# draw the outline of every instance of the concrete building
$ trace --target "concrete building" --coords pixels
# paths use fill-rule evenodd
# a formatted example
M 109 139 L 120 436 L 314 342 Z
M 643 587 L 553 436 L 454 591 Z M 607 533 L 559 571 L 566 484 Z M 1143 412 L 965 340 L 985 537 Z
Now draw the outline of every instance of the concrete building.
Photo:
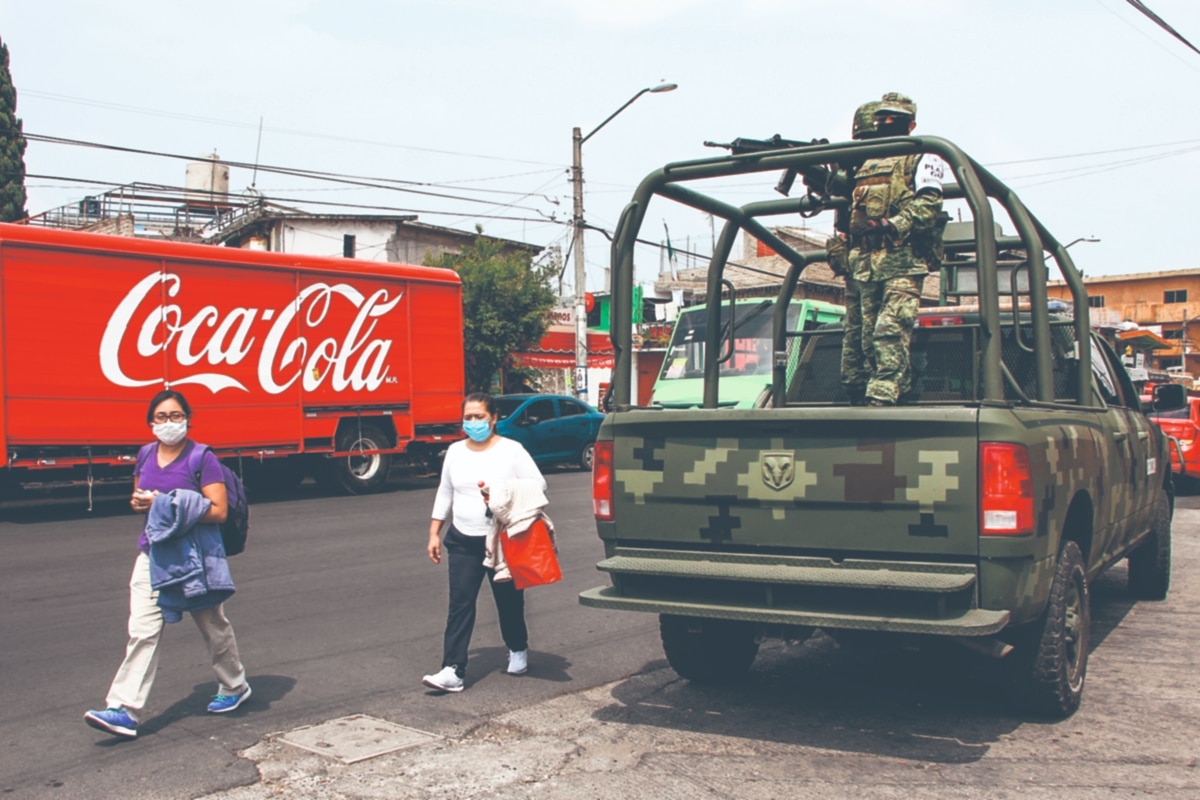
M 1200 341 L 1200 268 L 1085 278 L 1092 325 L 1119 328 L 1125 323 L 1134 323 L 1159 335 L 1170 347 L 1155 350 L 1153 366 L 1158 369 L 1181 366 L 1194 377 L 1200 376 L 1200 351 L 1197 346 Z M 1047 289 L 1049 297 L 1070 300 L 1069 288 L 1062 282 L 1052 282 Z
M 457 253 L 477 239 L 480 234 L 418 222 L 416 216 L 320 214 L 279 207 L 265 202 L 245 208 L 243 214 L 230 216 L 205 238 L 209 243 L 237 247 L 385 262 L 419 264 L 447 253 Z M 499 242 L 504 253 L 521 252 L 533 256 L 542 250 L 542 246 L 494 237 L 488 237 Z

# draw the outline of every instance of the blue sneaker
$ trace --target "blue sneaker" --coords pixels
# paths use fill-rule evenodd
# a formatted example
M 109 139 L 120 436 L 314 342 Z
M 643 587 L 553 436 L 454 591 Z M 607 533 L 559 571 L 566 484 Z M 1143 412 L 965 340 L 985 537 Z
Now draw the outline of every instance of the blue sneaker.
M 216 694 L 207 707 L 207 711 L 211 713 L 224 713 L 232 711 L 240 706 L 251 694 L 251 688 L 248 683 L 244 690 L 239 694 L 234 695 Z
M 85 713 L 84 720 L 91 727 L 126 738 L 137 738 L 137 721 L 133 718 L 122 708 L 111 708 L 104 710 L 90 710 Z

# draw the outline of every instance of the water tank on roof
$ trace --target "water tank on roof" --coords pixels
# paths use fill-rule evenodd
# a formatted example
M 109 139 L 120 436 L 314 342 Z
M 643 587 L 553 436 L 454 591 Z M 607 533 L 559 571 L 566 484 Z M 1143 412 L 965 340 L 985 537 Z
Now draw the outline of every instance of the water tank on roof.
M 215 153 L 200 155 L 200 161 L 189 162 L 186 167 L 185 196 L 189 204 L 211 204 L 215 202 L 224 202 L 229 189 L 229 167 L 220 162 L 219 158 Z

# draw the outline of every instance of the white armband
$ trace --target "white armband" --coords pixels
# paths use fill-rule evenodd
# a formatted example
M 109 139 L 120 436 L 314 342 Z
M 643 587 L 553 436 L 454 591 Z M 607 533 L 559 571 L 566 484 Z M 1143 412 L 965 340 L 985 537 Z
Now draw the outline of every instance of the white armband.
M 926 190 L 934 190 L 941 194 L 945 182 L 950 173 L 950 169 L 947 163 L 936 154 L 925 153 L 921 156 L 915 168 L 914 181 L 914 188 L 917 193 Z

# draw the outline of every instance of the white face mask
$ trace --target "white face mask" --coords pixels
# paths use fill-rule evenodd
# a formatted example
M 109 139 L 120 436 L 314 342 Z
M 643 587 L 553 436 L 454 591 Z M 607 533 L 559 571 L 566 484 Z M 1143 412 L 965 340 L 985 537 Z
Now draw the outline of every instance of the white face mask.
M 152 428 L 153 432 L 157 439 L 164 444 L 171 446 L 179 443 L 185 439 L 187 434 L 187 419 L 176 422 L 153 423 Z

